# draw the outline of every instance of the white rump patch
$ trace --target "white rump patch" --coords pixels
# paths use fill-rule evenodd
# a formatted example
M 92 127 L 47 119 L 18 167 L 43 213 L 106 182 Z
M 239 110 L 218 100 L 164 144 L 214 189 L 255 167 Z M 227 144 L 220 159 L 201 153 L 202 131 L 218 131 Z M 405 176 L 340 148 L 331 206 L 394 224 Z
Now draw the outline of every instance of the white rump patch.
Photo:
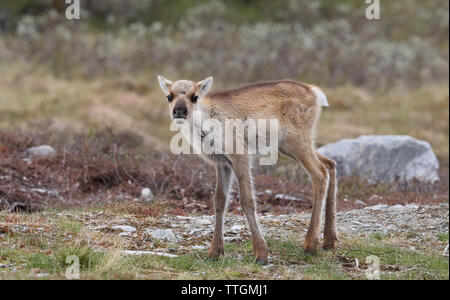
M 316 98 L 321 106 L 323 106 L 328 107 L 329 105 L 327 98 L 323 91 L 320 88 L 316 87 L 312 87 L 312 89 L 316 96 Z

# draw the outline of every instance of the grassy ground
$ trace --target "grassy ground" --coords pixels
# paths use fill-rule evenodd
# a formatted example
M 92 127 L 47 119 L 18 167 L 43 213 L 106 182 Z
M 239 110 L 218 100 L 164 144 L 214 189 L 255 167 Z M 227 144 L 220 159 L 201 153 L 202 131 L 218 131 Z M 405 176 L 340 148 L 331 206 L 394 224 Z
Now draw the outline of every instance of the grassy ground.
M 123 250 L 132 247 L 126 238 L 111 234 L 107 235 L 95 234 L 86 227 L 86 215 L 92 215 L 100 221 L 115 218 L 127 218 L 133 204 L 84 210 L 57 211 L 53 210 L 32 214 L 12 214 L 0 213 L 0 265 L 4 266 L 0 271 L 0 279 L 65 279 L 65 272 L 69 265 L 66 261 L 68 256 L 75 255 L 80 259 L 81 279 L 366 279 L 366 272 L 371 266 L 370 262 L 366 262 L 367 256 L 376 255 L 380 258 L 380 279 L 449 279 L 449 260 L 435 249 L 448 243 L 448 232 L 427 238 L 429 244 L 425 247 L 413 248 L 415 235 L 411 233 L 398 236 L 392 236 L 381 233 L 366 235 L 344 235 L 337 249 L 329 252 L 321 251 L 315 256 L 308 255 L 301 249 L 299 236 L 294 232 L 282 239 L 268 238 L 268 244 L 272 252 L 271 265 L 262 266 L 255 263 L 250 242 L 238 242 L 226 243 L 225 256 L 216 261 L 207 260 L 206 250 L 183 251 L 173 244 L 175 257 L 149 255 L 135 256 L 122 254 Z M 161 218 L 168 211 L 160 206 L 156 214 L 147 216 L 143 222 L 150 223 Z M 149 241 L 147 247 L 156 248 L 160 246 L 157 241 Z

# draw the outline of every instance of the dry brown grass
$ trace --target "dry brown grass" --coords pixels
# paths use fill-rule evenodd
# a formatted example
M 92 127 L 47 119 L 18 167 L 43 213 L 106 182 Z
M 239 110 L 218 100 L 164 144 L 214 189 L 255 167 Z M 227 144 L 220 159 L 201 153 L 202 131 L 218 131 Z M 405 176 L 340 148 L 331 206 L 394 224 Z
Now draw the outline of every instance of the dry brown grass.
M 117 132 L 124 131 L 133 132 L 142 138 L 145 145 L 160 149 L 167 149 L 170 136 L 167 105 L 157 86 L 155 74 L 143 74 L 132 77 L 127 76 L 113 79 L 108 78 L 93 80 L 71 79 L 59 79 L 49 74 L 44 70 L 38 69 L 31 73 L 23 73 L 21 66 L 4 64 L 0 69 L 2 76 L 0 83 L 1 98 L 0 107 L 0 127 L 19 126 L 25 128 L 37 122 L 53 121 L 52 129 L 59 131 L 89 132 L 95 129 L 114 128 Z M 344 138 L 352 138 L 364 134 L 406 134 L 430 142 L 440 158 L 448 157 L 449 131 L 448 127 L 449 113 L 449 98 L 448 85 L 426 85 L 412 89 L 408 87 L 397 87 L 385 92 L 371 92 L 360 88 L 349 86 L 325 89 L 332 107 L 325 110 L 319 123 L 318 144 L 324 144 Z M 220 77 L 215 80 L 220 84 Z

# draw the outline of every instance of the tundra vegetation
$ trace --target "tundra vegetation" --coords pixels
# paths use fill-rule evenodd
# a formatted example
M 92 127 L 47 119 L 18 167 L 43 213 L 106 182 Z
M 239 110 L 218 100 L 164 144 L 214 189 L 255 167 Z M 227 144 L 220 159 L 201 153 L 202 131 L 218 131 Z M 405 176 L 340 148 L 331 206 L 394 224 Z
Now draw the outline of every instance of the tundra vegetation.
M 212 74 L 215 78 L 214 89 L 230 88 L 253 81 L 289 78 L 322 86 L 331 106 L 324 109 L 317 130 L 316 145 L 321 145 L 366 134 L 405 134 L 430 142 L 441 164 L 440 182 L 433 186 L 385 184 L 371 185 L 362 178 L 340 178 L 336 207 L 341 211 L 379 204 L 402 204 L 434 205 L 448 202 L 449 122 L 449 58 L 448 1 L 429 0 L 382 1 L 381 20 L 366 20 L 364 1 L 342 0 L 293 1 L 184 0 L 180 1 L 136 0 L 82 1 L 81 19 L 68 21 L 53 8 L 57 0 L 5 0 L 0 2 L 0 210 L 0 278 L 64 278 L 65 258 L 73 253 L 81 259 L 82 278 L 326 278 L 339 279 L 364 278 L 364 271 L 355 271 L 355 259 L 362 263 L 368 253 L 382 253 L 382 278 L 448 279 L 448 259 L 440 254 L 448 243 L 448 213 L 446 229 L 428 234 L 414 231 L 399 235 L 382 232 L 344 236 L 335 251 L 309 256 L 301 250 L 301 238 L 294 231 L 281 238 L 268 238 L 268 245 L 273 254 L 275 267 L 266 268 L 253 263 L 250 242 L 236 241 L 226 244 L 227 256 L 213 262 L 206 260 L 206 250 L 186 252 L 155 240 L 143 240 L 148 249 L 175 249 L 176 257 L 153 256 L 121 256 L 120 251 L 130 248 L 126 236 L 104 235 L 87 228 L 87 215 L 101 223 L 110 219 L 136 219 L 136 227 L 153 224 L 162 217 L 213 215 L 214 170 L 195 156 L 173 156 L 168 151 L 171 136 L 167 106 L 157 84 L 156 74 L 164 74 L 169 78 L 186 78 L 200 80 Z M 307 174 L 296 164 L 282 158 L 278 166 L 258 167 L 255 171 L 255 186 L 258 196 L 258 213 L 279 215 L 309 211 L 312 192 Z M 56 157 L 47 161 L 26 161 L 25 149 L 44 144 L 52 145 L 57 151 Z M 149 187 L 155 196 L 151 204 L 139 199 L 142 187 Z M 233 215 L 240 215 L 238 195 L 234 189 L 230 209 Z M 13 203 L 21 203 L 15 212 L 7 211 Z

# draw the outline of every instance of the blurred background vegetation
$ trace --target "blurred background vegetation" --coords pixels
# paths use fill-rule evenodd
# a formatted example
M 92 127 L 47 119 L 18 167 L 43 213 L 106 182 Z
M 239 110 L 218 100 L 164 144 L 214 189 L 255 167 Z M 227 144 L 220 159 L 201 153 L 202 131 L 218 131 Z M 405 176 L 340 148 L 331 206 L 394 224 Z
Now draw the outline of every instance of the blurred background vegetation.
M 162 74 L 173 80 L 183 78 L 198 80 L 214 75 L 216 88 L 226 88 L 253 81 L 289 78 L 321 85 L 330 97 L 331 109 L 325 111 L 319 129 L 318 144 L 363 134 L 408 134 L 431 142 L 440 157 L 448 158 L 449 2 L 445 0 L 413 0 L 381 1 L 381 20 L 367 20 L 365 16 L 366 5 L 364 0 L 318 0 L 310 1 L 288 0 L 267 1 L 263 0 L 81 0 L 81 20 L 66 20 L 64 0 L 1 0 L 0 5 L 0 126 L 29 126 L 37 121 L 52 120 L 54 129 L 62 132 L 91 130 L 104 127 L 131 132 L 143 139 L 145 145 L 166 148 L 169 137 L 167 108 L 156 82 L 156 74 Z

